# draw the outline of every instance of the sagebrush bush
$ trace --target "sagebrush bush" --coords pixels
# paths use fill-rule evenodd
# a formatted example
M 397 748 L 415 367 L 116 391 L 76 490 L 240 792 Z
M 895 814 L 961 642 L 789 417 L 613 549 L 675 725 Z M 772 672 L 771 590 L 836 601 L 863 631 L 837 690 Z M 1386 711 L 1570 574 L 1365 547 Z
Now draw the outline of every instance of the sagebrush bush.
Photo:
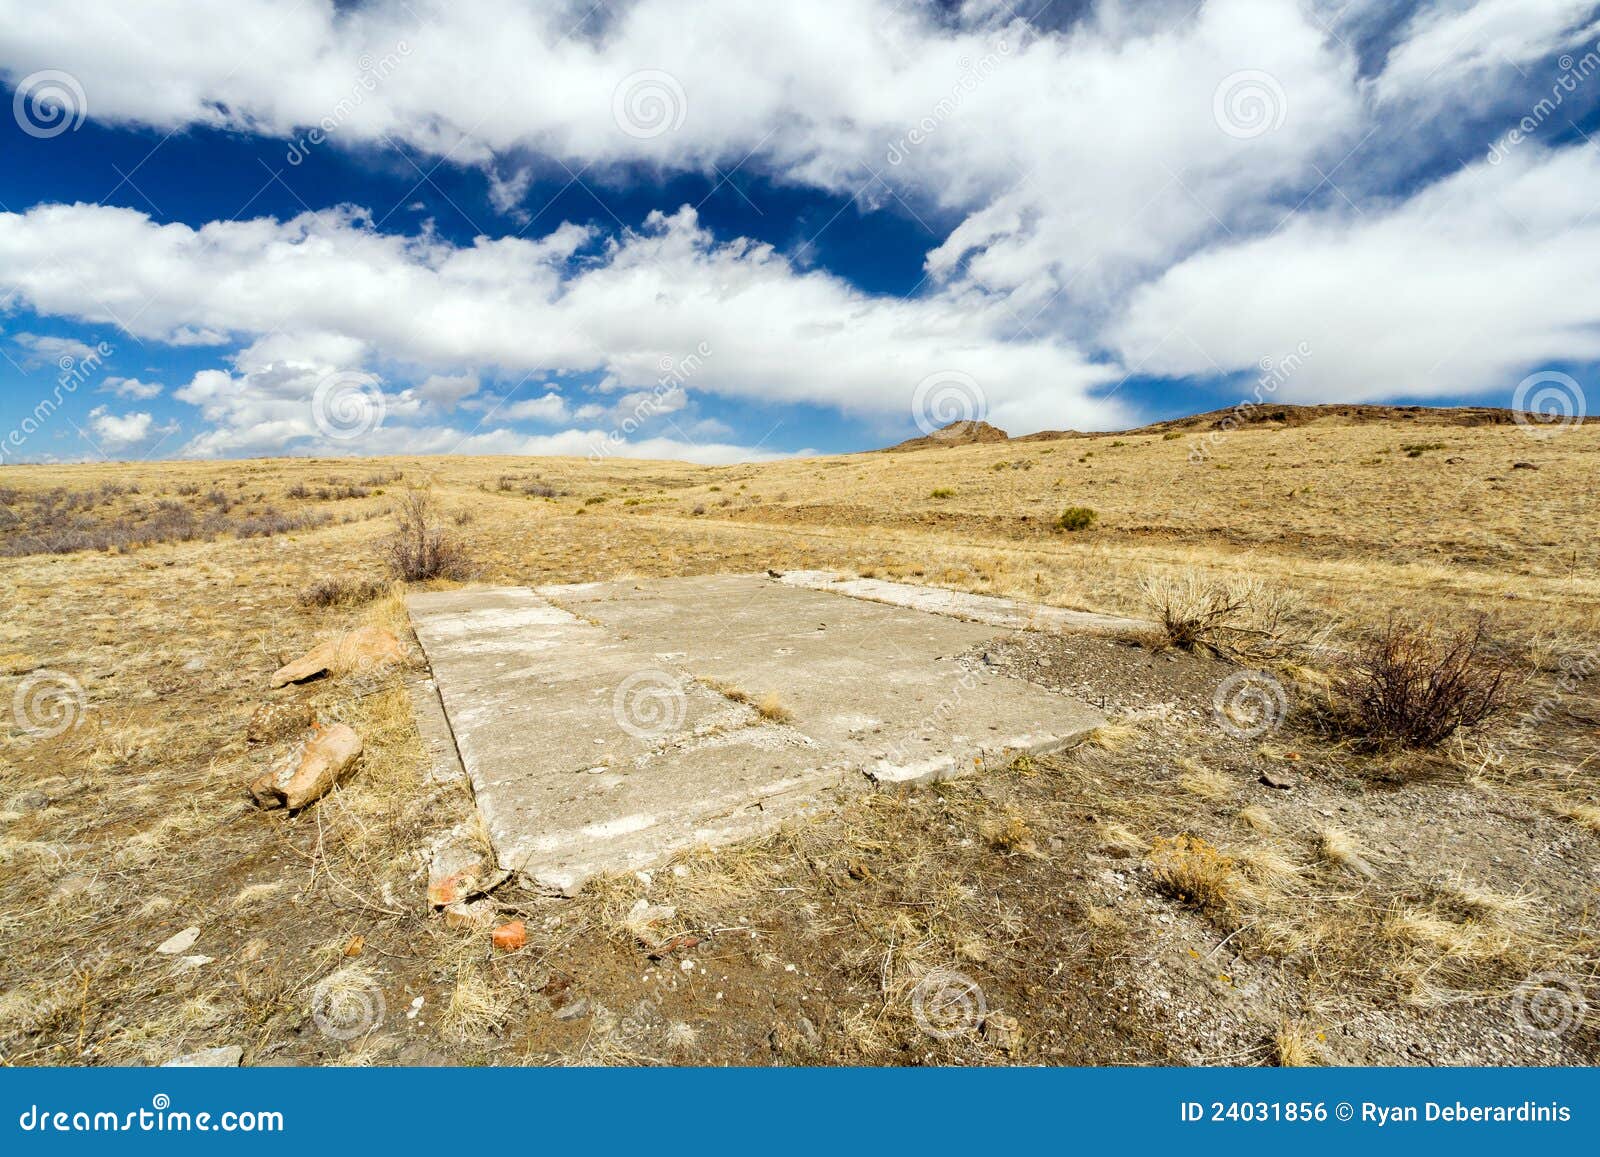
M 419 488 L 408 490 L 396 508 L 396 530 L 383 544 L 388 567 L 396 577 L 409 583 L 439 578 L 465 578 L 469 570 L 466 557 L 458 542 L 441 524 L 433 497 L 429 491 Z
M 1081 506 L 1069 506 L 1057 517 L 1056 526 L 1060 529 L 1070 532 L 1075 532 L 1088 529 L 1095 525 L 1098 520 L 1098 514 L 1094 509 Z
M 1484 721 L 1505 706 L 1508 690 L 1508 665 L 1491 652 L 1487 625 L 1482 619 L 1470 628 L 1441 634 L 1430 627 L 1396 620 L 1357 650 L 1334 679 L 1333 692 L 1336 720 L 1375 747 L 1434 748 L 1459 729 Z

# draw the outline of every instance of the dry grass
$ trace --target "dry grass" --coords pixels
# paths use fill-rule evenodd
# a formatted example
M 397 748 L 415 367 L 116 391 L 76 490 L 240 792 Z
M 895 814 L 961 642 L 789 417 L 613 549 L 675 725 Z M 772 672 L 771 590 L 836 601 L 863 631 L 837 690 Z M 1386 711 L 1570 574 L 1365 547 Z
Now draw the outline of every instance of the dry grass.
M 1303 1025 L 1290 1021 L 1284 1021 L 1275 1032 L 1273 1038 L 1273 1053 L 1276 1063 L 1282 1067 L 1307 1067 L 1321 1064 L 1316 1034 L 1306 1029 Z
M 1187 835 L 1157 839 L 1147 856 L 1152 878 L 1158 891 L 1181 903 L 1215 916 L 1228 916 L 1236 907 L 1241 894 L 1234 861 L 1200 837 Z
M 459 1040 L 473 1041 L 500 1031 L 511 1011 L 508 999 L 484 974 L 476 964 L 463 964 L 458 969 L 442 1024 L 446 1034 Z
M 1367 878 L 1376 876 L 1376 871 L 1369 861 L 1370 853 L 1365 850 L 1355 835 L 1342 829 L 1330 827 L 1318 832 L 1316 845 L 1318 854 L 1324 862 L 1339 869 Z
M 1303 613 L 1299 597 L 1254 576 L 1216 576 L 1192 567 L 1176 572 L 1155 572 L 1145 577 L 1140 588 L 1147 609 L 1157 619 L 1163 644 L 1185 650 L 1203 649 L 1219 654 L 1235 654 L 1282 641 L 1294 621 Z
M 1418 779 L 1373 792 L 1368 755 L 1297 733 L 1302 783 L 1293 793 L 1261 793 L 1245 751 L 1213 760 L 1201 730 L 1121 716 L 1071 756 L 933 791 L 842 800 L 837 814 L 741 848 L 688 856 L 657 874 L 649 899 L 679 909 L 661 933 L 722 932 L 688 951 L 707 975 L 648 960 L 624 921 L 644 885 L 621 878 L 614 909 L 512 896 L 529 923 L 530 947 L 513 961 L 492 957 L 481 935 L 448 929 L 422 905 L 419 848 L 472 813 L 465 787 L 431 782 L 397 673 L 379 690 L 339 676 L 290 692 L 324 715 L 351 718 L 368 740 L 368 758 L 338 792 L 296 818 L 253 813 L 238 792 L 260 757 L 241 736 L 270 671 L 320 638 L 368 620 L 406 631 L 399 598 L 372 589 L 300 599 L 322 579 L 373 574 L 399 478 L 431 488 L 441 511 L 473 510 L 469 523 L 439 517 L 485 583 L 527 584 L 804 567 L 1137 615 L 1153 580 L 1240 590 L 1266 574 L 1295 600 L 1273 649 L 1331 623 L 1326 650 L 1288 656 L 1314 673 L 1397 615 L 1464 623 L 1492 610 L 1507 650 L 1547 677 L 1600 642 L 1600 539 L 1562 531 L 1600 516 L 1591 477 L 1600 426 L 1532 446 L 1514 427 L 1441 430 L 1450 451 L 1404 459 L 1393 426 L 1236 430 L 1197 469 L 1182 438 L 1086 439 L 714 468 L 623 460 L 409 459 L 372 464 L 297 461 L 27 467 L 8 471 L 0 508 L 0 705 L 34 665 L 70 673 L 86 690 L 82 725 L 48 741 L 9 731 L 0 755 L 0 858 L 8 877 L 0 950 L 26 980 L 0 997 L 0 1051 L 7 1063 L 151 1063 L 237 1035 L 257 1059 L 393 1062 L 374 1039 L 354 1048 L 301 1032 L 315 979 L 350 964 L 337 955 L 358 931 L 396 1028 L 461 1060 L 481 1062 L 994 1063 L 1007 1059 L 976 1040 L 930 1041 L 910 1007 L 917 977 L 954 966 L 1027 1024 L 1028 1062 L 1204 1060 L 1207 1031 L 1162 1020 L 1155 1000 L 1094 1039 L 1085 1035 L 1158 978 L 1196 1018 L 1227 1002 L 1255 1036 L 1225 1057 L 1288 1061 L 1298 1053 L 1276 1040 L 1285 1008 L 1319 1025 L 1371 1015 L 1399 1020 L 1409 1037 L 1496 1049 L 1510 991 L 1535 969 L 1594 976 L 1595 929 L 1568 885 L 1592 869 L 1600 824 L 1583 748 L 1532 729 L 1465 785 Z M 1190 831 L 1213 855 L 1158 841 L 1179 896 L 1213 896 L 1185 913 L 1140 887 L 1150 836 Z M 1273 1000 L 1206 998 L 1232 953 L 1272 965 Z M 615 1018 L 556 1025 L 538 992 L 565 971 Z M 200 525 L 230 503 L 212 539 L 146 533 L 134 507 L 180 502 Z M 152 958 L 151 947 L 193 922 L 214 965 L 182 970 Z M 1270 628 L 1246 615 L 1213 634 L 1225 649 L 1251 650 Z M 1051 523 L 1069 502 L 1100 512 L 1092 534 L 1061 534 Z M 1398 1060 L 1340 1039 L 1318 1044 L 1330 1062 Z M 1560 718 L 1594 712 L 1584 688 L 1562 694 Z M 1187 754 L 1233 787 L 1189 769 L 1180 789 L 1168 773 Z M 1475 884 L 1443 883 L 1443 864 L 1470 864 Z M 678 980 L 667 994 L 638 987 L 649 969 Z M 37 789 L 52 799 L 41 811 L 12 802 Z M 416 1022 L 402 1020 L 412 993 L 429 995 Z M 87 538 L 39 538 L 84 520 Z M 660 995 L 657 1020 L 630 1009 Z M 1472 739 L 1499 742 L 1493 718 Z M 1504 469 L 1535 456 L 1540 472 Z
M 1561 814 L 1593 833 L 1600 834 L 1600 806 L 1585 804 L 1580 804 L 1566 807 Z
M 1189 793 L 1209 802 L 1220 803 L 1233 795 L 1234 786 L 1226 776 L 1214 769 L 1206 767 L 1189 757 L 1185 757 L 1179 761 L 1183 770 L 1178 779 L 1179 786 Z
M 761 718 L 769 722 L 782 724 L 791 722 L 794 717 L 793 712 L 785 706 L 777 694 L 768 692 L 755 705 L 757 712 Z

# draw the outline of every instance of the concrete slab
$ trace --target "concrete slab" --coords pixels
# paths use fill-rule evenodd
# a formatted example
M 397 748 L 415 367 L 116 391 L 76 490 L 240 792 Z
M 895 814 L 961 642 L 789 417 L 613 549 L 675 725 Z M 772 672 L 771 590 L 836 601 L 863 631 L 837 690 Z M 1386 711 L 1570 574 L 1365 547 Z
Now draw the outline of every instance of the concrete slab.
M 1149 620 L 1060 608 L 1001 597 L 959 592 L 876 579 L 843 578 L 833 571 L 791 571 L 780 576 L 783 583 L 1004 627 L 1054 633 L 1120 634 L 1154 627 Z
M 419 594 L 407 600 L 461 756 L 503 867 L 568 893 L 597 871 L 649 867 L 687 845 L 724 843 L 764 831 L 826 802 L 834 789 L 879 781 L 925 782 L 1069 745 L 1104 720 L 1080 702 L 988 669 L 976 653 L 996 633 L 988 626 L 820 592 L 754 575 L 701 578 Z M 766 715 L 753 706 L 771 697 Z

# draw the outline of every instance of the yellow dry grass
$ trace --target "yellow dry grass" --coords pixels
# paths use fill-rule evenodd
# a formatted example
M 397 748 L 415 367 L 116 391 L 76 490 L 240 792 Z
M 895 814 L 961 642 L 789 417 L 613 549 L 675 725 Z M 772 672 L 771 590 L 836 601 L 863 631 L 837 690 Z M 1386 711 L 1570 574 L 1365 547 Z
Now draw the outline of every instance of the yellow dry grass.
M 400 673 L 373 687 L 340 677 L 298 693 L 321 713 L 351 720 L 368 742 L 360 770 L 321 804 L 296 818 L 255 814 L 238 790 L 259 759 L 240 734 L 270 671 L 325 635 L 369 621 L 406 634 L 403 602 L 376 549 L 402 486 L 431 484 L 444 510 L 473 512 L 451 527 L 484 583 L 536 584 L 729 571 L 816 568 L 1140 616 L 1151 590 L 1245 589 L 1268 614 L 1295 615 L 1325 649 L 1273 668 L 1286 683 L 1317 684 L 1353 634 L 1401 613 L 1454 621 L 1490 613 L 1500 637 L 1544 676 L 1600 645 L 1600 538 L 1574 530 L 1600 522 L 1600 496 L 1591 483 L 1600 425 L 1538 442 L 1516 427 L 1436 428 L 1444 449 L 1413 459 L 1398 450 L 1410 427 L 1320 425 L 1234 431 L 1191 465 L 1188 438 L 1127 435 L 713 467 L 617 460 L 478 458 L 151 463 L 6 468 L 0 540 L 14 553 L 48 529 L 25 521 L 31 497 L 58 488 L 100 495 L 77 516 L 91 529 L 137 520 L 141 503 L 233 504 L 233 518 L 316 515 L 272 534 L 0 558 L 0 706 L 36 668 L 64 672 L 82 692 L 77 728 L 0 748 L 0 861 L 10 877 L 0 950 L 32 979 L 0 999 L 6 1062 L 147 1063 L 211 1041 L 219 1023 L 242 1025 L 252 1046 L 277 1041 L 311 1001 L 305 951 L 325 976 L 354 931 L 373 945 L 362 965 L 389 986 L 440 978 L 422 1016 L 464 1047 L 490 1049 L 517 1021 L 521 989 L 474 932 L 446 930 L 419 905 L 418 851 L 439 829 L 472 819 L 465 787 L 430 781 Z M 1312 998 L 1377 1001 L 1398 982 L 1412 999 L 1508 991 L 1517 967 L 1554 966 L 1592 951 L 1592 928 L 1552 929 L 1526 895 L 1422 878 L 1363 827 L 1371 817 L 1333 811 L 1354 757 L 1334 749 L 1318 786 L 1251 803 L 1254 780 L 1150 746 L 1172 735 L 1171 723 L 1115 719 L 1064 764 L 1041 762 L 998 774 L 1020 797 L 996 803 L 960 789 L 849 801 L 836 825 L 805 826 L 751 847 L 685 855 L 661 877 L 680 913 L 669 931 L 760 926 L 751 967 L 785 977 L 781 927 L 828 946 L 816 953 L 849 981 L 821 1046 L 783 1026 L 796 1057 L 870 1061 L 902 1056 L 917 978 L 954 963 L 990 978 L 1038 957 L 1037 936 L 1071 926 L 1115 960 L 1137 913 L 1105 896 L 1083 900 L 1072 922 L 1056 908 L 1084 856 L 1131 872 L 1147 854 L 1169 894 L 1241 922 L 1231 949 L 1268 950 L 1304 969 Z M 1600 831 L 1600 800 L 1577 765 L 1495 751 L 1474 756 L 1472 789 L 1487 811 L 1528 802 L 1584 854 Z M 534 931 L 533 963 L 593 936 L 638 954 L 625 922 L 638 886 L 625 876 Z M 152 945 L 194 921 L 229 963 L 173 972 L 150 964 Z M 581 1054 L 542 1044 L 528 1056 L 659 1060 L 688 1045 L 665 1032 L 650 1044 L 602 1042 Z M 1261 1035 L 1283 1064 L 1315 1055 L 1301 1029 Z M 1094 508 L 1096 525 L 1068 535 L 1050 526 L 1066 505 Z M 1478 846 L 1514 865 L 1527 850 L 1485 830 Z M 323 606 L 304 601 L 308 588 L 333 579 L 347 582 Z M 1335 829 L 1300 804 L 1307 789 L 1323 793 Z M 1007 881 L 1034 878 L 1028 897 L 997 898 Z M 1015 992 L 1061 988 L 1034 976 Z M 36 790 L 51 800 L 41 811 L 21 801 Z

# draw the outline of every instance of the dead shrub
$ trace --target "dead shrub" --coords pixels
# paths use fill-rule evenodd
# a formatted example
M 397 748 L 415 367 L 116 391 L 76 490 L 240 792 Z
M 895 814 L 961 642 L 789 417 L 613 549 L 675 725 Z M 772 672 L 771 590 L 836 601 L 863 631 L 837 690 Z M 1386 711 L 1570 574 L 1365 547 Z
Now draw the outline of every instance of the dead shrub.
M 1508 692 L 1508 665 L 1491 653 L 1486 623 L 1480 619 L 1472 628 L 1441 634 L 1428 626 L 1395 621 L 1357 650 L 1334 680 L 1332 705 L 1334 722 L 1374 747 L 1434 748 L 1459 729 L 1483 722 L 1504 706 Z
M 1157 621 L 1164 644 L 1189 651 L 1204 650 L 1219 654 L 1235 654 L 1250 643 L 1288 641 L 1284 638 L 1299 609 L 1299 600 L 1294 594 L 1254 578 L 1216 578 L 1191 569 L 1178 573 L 1147 576 L 1141 584 L 1141 594 Z
M 466 558 L 458 542 L 441 524 L 432 494 L 423 488 L 407 490 L 395 510 L 396 530 L 384 543 L 385 558 L 393 574 L 403 581 L 416 582 L 442 578 L 455 579 L 465 578 L 469 570 Z

